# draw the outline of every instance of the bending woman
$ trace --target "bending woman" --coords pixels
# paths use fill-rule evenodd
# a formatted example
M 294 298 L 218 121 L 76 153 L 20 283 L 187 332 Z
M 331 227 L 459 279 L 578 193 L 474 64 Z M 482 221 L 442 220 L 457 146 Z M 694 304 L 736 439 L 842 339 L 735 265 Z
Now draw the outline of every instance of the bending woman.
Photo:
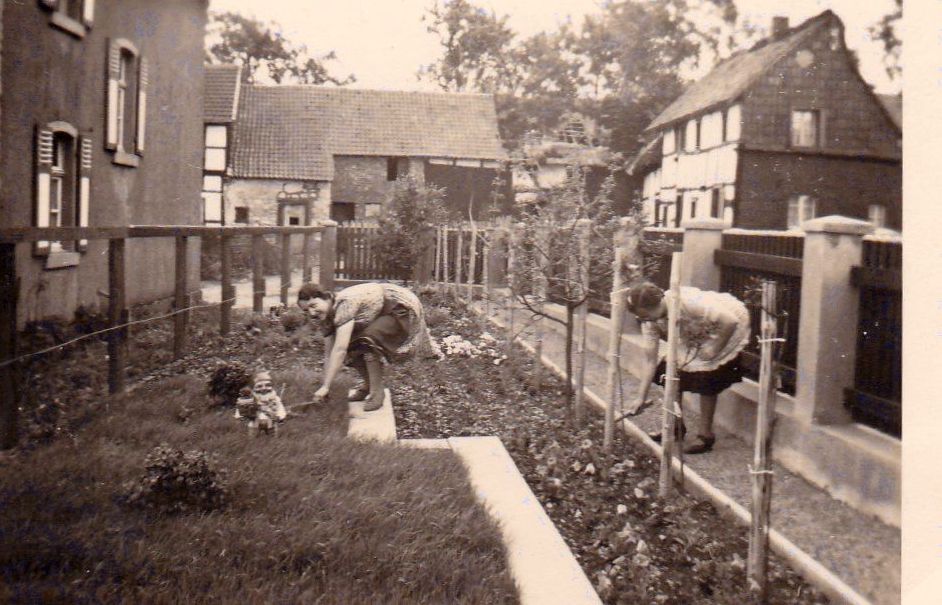
M 323 400 L 340 369 L 345 362 L 357 370 L 363 380 L 363 386 L 349 393 L 350 401 L 370 400 L 364 405 L 364 411 L 373 411 L 382 408 L 384 397 L 383 364 L 392 361 L 401 361 L 417 353 L 428 354 L 431 350 L 423 309 L 419 300 L 410 290 L 393 284 L 379 283 L 368 283 L 351 286 L 335 294 L 321 290 L 317 285 L 309 283 L 302 286 L 298 294 L 298 304 L 310 317 L 320 322 L 325 339 L 326 358 L 322 385 L 315 393 L 315 400 Z

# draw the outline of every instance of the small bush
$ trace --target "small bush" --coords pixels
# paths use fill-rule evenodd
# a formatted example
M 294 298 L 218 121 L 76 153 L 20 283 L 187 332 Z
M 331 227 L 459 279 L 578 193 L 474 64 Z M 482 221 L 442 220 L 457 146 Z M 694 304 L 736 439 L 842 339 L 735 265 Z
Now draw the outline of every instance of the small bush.
M 241 389 L 251 384 L 252 375 L 247 366 L 240 362 L 226 362 L 216 368 L 211 377 L 209 385 L 209 393 L 213 401 L 217 405 L 230 406 L 234 405 Z
M 126 485 L 125 502 L 130 505 L 148 508 L 170 514 L 185 512 L 190 510 L 209 511 L 220 509 L 228 499 L 223 472 L 214 468 L 210 455 L 206 451 L 197 450 L 183 451 L 163 444 L 150 451 L 145 460 L 146 473 L 143 477 Z
M 426 308 L 425 313 L 426 324 L 430 328 L 434 328 L 443 324 L 450 318 L 451 314 L 447 308 L 440 306 L 431 306 Z
M 280 322 L 285 332 L 288 333 L 295 331 L 306 323 L 306 318 L 303 312 L 298 309 L 290 309 L 283 312 L 280 316 Z

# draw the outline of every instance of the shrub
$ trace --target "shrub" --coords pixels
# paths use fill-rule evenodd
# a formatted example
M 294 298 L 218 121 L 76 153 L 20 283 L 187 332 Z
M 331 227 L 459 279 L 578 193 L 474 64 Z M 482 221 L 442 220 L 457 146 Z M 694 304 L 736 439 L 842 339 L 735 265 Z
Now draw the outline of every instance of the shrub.
M 307 321 L 303 312 L 298 309 L 290 309 L 283 312 L 280 316 L 281 324 L 285 332 L 292 332 L 304 325 Z
M 251 383 L 252 375 L 247 366 L 240 362 L 225 362 L 215 369 L 211 377 L 209 385 L 209 394 L 216 405 L 230 406 L 234 405 L 241 389 Z
M 172 514 L 193 510 L 208 511 L 220 509 L 228 499 L 223 472 L 215 469 L 210 456 L 207 452 L 199 450 L 182 451 L 162 444 L 151 451 L 145 459 L 146 473 L 137 481 L 132 481 L 126 484 L 125 502 L 130 505 L 153 509 L 163 513 Z

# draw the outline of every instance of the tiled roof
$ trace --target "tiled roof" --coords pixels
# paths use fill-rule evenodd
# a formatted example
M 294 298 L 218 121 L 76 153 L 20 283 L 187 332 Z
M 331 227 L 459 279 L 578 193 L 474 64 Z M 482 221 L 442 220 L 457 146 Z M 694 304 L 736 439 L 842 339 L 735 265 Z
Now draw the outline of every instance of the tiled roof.
M 654 130 L 708 109 L 734 100 L 747 91 L 750 86 L 780 60 L 791 53 L 811 35 L 837 18 L 832 11 L 828 10 L 790 30 L 781 39 L 761 42 L 749 50 L 736 53 L 721 63 L 703 78 L 692 84 L 648 126 L 647 131 Z
M 877 94 L 876 96 L 898 129 L 902 130 L 903 103 L 902 94 L 893 95 Z
M 324 103 L 314 95 L 286 94 L 290 89 L 277 87 L 243 86 L 237 119 L 234 125 L 231 149 L 232 157 L 231 164 L 233 176 L 248 178 L 278 178 L 308 180 L 332 180 L 332 160 L 326 146 L 328 129 Z
M 240 86 L 241 67 L 237 65 L 206 65 L 204 79 L 204 123 L 229 123 L 234 120 Z
M 244 86 L 233 144 L 233 171 L 236 176 L 318 179 L 329 178 L 331 157 L 337 155 L 395 156 L 493 160 L 505 159 L 507 155 L 500 142 L 493 96 L 487 95 L 365 90 L 315 86 Z

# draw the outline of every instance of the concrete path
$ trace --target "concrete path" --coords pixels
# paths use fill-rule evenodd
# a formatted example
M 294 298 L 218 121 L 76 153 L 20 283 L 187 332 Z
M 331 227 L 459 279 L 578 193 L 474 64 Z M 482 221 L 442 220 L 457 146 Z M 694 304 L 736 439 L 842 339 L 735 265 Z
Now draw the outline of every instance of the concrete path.
M 364 440 L 375 440 L 383 442 L 395 442 L 397 438 L 394 415 L 391 403 L 390 389 L 386 389 L 383 407 L 378 410 L 366 413 L 363 409 L 365 402 L 348 402 L 349 413 L 348 436 L 355 439 Z
M 280 305 L 280 276 L 265 276 L 265 296 L 263 300 L 263 311 L 267 312 L 272 306 Z M 251 279 L 246 279 L 234 282 L 236 293 L 236 299 L 234 303 L 234 308 L 253 308 L 253 293 Z M 220 282 L 212 281 L 203 281 L 201 287 L 203 300 L 207 303 L 217 303 L 222 301 L 222 287 Z M 289 305 L 296 301 L 296 294 L 302 283 L 302 274 L 300 270 L 296 270 L 292 275 L 289 291 Z
M 892 605 L 901 602 L 901 540 L 900 531 L 833 499 L 825 492 L 774 463 L 775 476 L 771 519 L 773 529 L 797 548 L 795 561 L 804 561 L 809 569 L 818 563 L 821 571 L 834 575 L 852 590 L 842 598 L 836 594 L 828 595 L 838 602 L 856 603 L 869 601 L 876 605 Z M 732 435 L 720 432 L 713 451 L 706 455 L 684 457 L 687 467 L 704 479 L 706 489 L 721 496 L 741 510 L 750 508 L 751 491 L 747 466 L 753 459 L 752 445 Z M 588 353 L 585 386 L 599 406 L 607 406 L 607 361 L 596 354 Z M 561 368 L 565 366 L 565 341 L 563 335 L 551 329 L 545 329 L 543 344 L 543 363 Z M 624 428 L 640 441 L 644 432 L 660 429 L 659 406 L 652 406 L 641 414 L 624 423 Z M 625 401 L 630 401 L 637 389 L 637 382 L 626 370 L 623 374 Z M 493 312 L 489 320 L 503 326 L 505 318 L 501 312 Z M 814 578 L 814 573 L 797 569 L 820 588 L 821 577 Z M 696 426 L 696 419 L 690 413 L 686 421 L 689 426 Z M 528 344 L 531 335 L 526 331 L 520 341 Z M 516 325 L 523 325 L 521 313 Z M 648 447 L 660 449 L 648 440 Z

